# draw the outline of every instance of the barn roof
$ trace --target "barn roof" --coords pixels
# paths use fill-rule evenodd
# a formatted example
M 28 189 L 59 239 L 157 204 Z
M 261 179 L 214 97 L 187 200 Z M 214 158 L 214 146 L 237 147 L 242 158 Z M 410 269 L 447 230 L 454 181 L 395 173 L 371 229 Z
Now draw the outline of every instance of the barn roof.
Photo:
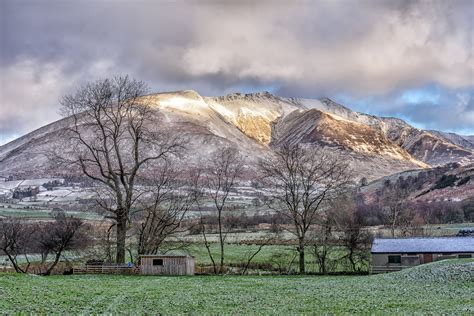
M 150 254 L 140 255 L 140 257 L 194 257 L 185 251 L 174 250 L 174 251 L 163 252 L 155 254 Z
M 474 252 L 474 237 L 434 237 L 430 238 L 398 238 L 376 239 L 373 241 L 371 252 L 374 253 L 449 253 L 470 252 Z

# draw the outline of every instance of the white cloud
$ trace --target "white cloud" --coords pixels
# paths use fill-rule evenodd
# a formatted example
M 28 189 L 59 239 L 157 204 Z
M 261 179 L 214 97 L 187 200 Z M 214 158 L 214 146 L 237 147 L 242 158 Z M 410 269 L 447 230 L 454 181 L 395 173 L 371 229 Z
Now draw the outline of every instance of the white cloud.
M 11 140 L 16 136 L 24 134 L 60 118 L 58 101 L 61 96 L 72 91 L 85 81 L 99 78 L 111 73 L 113 66 L 111 62 L 102 60 L 92 63 L 81 71 L 71 75 L 66 72 L 67 66 L 66 61 L 44 62 L 34 59 L 23 58 L 17 62 L 0 68 L 0 145 Z
M 271 87 L 281 95 L 309 97 L 345 95 L 351 100 L 374 97 L 387 98 L 398 95 L 404 89 L 418 89 L 428 85 L 436 85 L 449 92 L 472 89 L 474 77 L 472 0 L 433 1 L 323 1 L 294 1 L 192 2 L 121 1 L 111 6 L 108 1 L 80 2 L 61 2 L 45 0 L 40 5 L 29 2 L 7 0 L 0 15 L 5 31 L 0 38 L 1 54 L 0 65 L 1 92 L 0 99 L 0 143 L 13 134 L 20 135 L 57 118 L 58 97 L 77 88 L 79 84 L 102 77 L 127 73 L 150 84 L 157 91 L 184 89 L 195 89 L 205 95 L 216 95 L 231 91 Z M 372 103 L 372 107 L 381 107 L 380 113 L 402 112 L 407 108 L 393 99 L 383 105 Z M 445 120 L 436 114 L 436 108 L 431 108 L 433 124 L 441 127 L 456 126 L 455 119 Z M 472 115 L 472 99 L 463 111 L 452 111 L 463 122 Z M 413 112 L 420 120 L 424 117 Z
M 424 2 L 412 6 L 409 11 L 395 10 L 389 6 L 369 8 L 357 2 L 344 1 L 331 3 L 317 2 L 313 5 L 290 4 L 259 7 L 248 7 L 224 10 L 199 10 L 197 20 L 199 24 L 193 40 L 183 57 L 185 70 L 194 77 L 216 75 L 244 80 L 253 78 L 266 82 L 276 81 L 289 86 L 305 86 L 325 91 L 338 89 L 360 95 L 388 92 L 401 86 L 420 85 L 433 82 L 452 88 L 466 87 L 472 84 L 474 65 L 469 37 L 473 30 L 467 25 L 470 14 L 457 12 L 448 3 L 436 2 Z M 299 21 L 304 21 L 302 26 Z

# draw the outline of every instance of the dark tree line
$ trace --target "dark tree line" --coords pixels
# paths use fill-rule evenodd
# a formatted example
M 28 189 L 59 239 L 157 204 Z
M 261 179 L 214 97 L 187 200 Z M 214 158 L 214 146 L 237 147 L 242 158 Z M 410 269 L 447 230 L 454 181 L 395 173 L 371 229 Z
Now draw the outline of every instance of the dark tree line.
M 62 212 L 57 212 L 52 221 L 45 223 L 26 223 L 16 219 L 4 219 L 0 220 L 0 254 L 6 255 L 17 273 L 27 273 L 31 265 L 30 256 L 33 254 L 40 254 L 42 259 L 41 263 L 44 267 L 41 273 L 45 275 L 49 275 L 59 262 L 65 251 L 76 251 L 84 249 L 90 245 L 90 238 L 88 233 L 89 227 L 82 220 L 67 216 Z M 45 261 L 49 255 L 53 255 L 53 260 L 50 262 Z M 21 260 L 27 262 L 22 265 Z

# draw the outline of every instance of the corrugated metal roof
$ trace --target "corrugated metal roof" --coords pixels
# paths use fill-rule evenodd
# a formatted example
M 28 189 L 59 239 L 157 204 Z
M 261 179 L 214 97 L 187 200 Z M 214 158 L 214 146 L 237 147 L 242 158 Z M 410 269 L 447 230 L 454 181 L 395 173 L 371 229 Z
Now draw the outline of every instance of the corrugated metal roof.
M 150 254 L 140 255 L 140 257 L 194 257 L 187 252 L 188 251 L 180 250 L 170 250 L 172 251 L 163 252 L 159 252 L 156 254 Z
M 431 253 L 446 253 L 469 252 L 474 252 L 474 237 L 433 237 L 431 238 L 398 238 L 376 239 L 373 241 L 371 252 L 374 253 L 424 253 L 422 252 Z

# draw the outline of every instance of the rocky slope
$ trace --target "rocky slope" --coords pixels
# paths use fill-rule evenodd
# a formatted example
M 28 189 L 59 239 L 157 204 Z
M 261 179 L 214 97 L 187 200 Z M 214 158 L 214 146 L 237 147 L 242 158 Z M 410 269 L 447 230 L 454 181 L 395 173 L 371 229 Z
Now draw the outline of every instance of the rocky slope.
M 388 181 L 395 183 L 403 178 L 404 185 L 408 187 L 410 192 L 409 199 L 413 201 L 439 202 L 442 201 L 455 201 L 455 202 L 474 199 L 474 164 L 466 165 L 461 165 L 453 163 L 441 167 L 413 170 L 393 174 L 376 180 L 361 188 L 361 192 L 365 195 L 368 201 L 373 201 L 379 191 L 383 188 L 384 184 Z
M 319 100 L 297 99 L 290 99 L 293 103 L 316 108 L 322 111 L 328 112 L 344 118 L 348 120 L 370 126 L 381 131 L 388 139 L 405 150 L 414 158 L 433 166 L 446 164 L 452 162 L 458 162 L 464 164 L 468 164 L 474 162 L 474 151 L 473 147 L 472 136 L 462 136 L 452 133 L 447 133 L 435 131 L 427 131 L 415 128 L 402 120 L 397 118 L 379 117 L 353 111 L 327 98 Z
M 405 170 L 416 169 L 454 161 L 464 163 L 469 162 L 473 156 L 472 149 L 460 142 L 434 133 L 416 129 L 398 119 L 377 117 L 355 112 L 326 98 L 319 100 L 284 98 L 272 95 L 268 92 L 249 94 L 234 93 L 221 97 L 203 97 L 191 90 L 154 94 L 146 97 L 156 110 L 149 128 L 171 132 L 180 135 L 185 135 L 190 141 L 187 147 L 187 163 L 198 165 L 214 151 L 226 147 L 237 147 L 246 158 L 249 166 L 254 166 L 257 160 L 287 142 L 320 147 L 331 147 L 346 154 L 358 177 L 376 178 Z M 46 154 L 53 146 L 67 152 L 74 151 L 63 132 L 69 121 L 64 119 L 48 125 L 0 147 L 0 175 L 5 176 L 14 175 L 25 178 L 45 175 L 67 173 L 64 169 L 56 170 Z

